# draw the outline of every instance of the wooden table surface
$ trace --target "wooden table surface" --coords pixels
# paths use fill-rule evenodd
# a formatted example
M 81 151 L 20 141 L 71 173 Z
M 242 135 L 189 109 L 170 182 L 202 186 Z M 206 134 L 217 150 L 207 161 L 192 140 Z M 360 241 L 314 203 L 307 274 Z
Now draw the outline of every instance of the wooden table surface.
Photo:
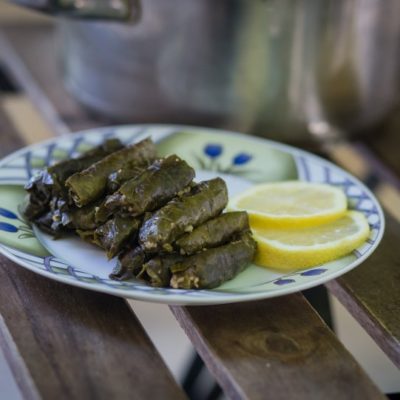
M 124 299 L 67 286 L 39 276 L 18 266 L 0 255 L 0 344 L 23 396 L 27 398 L 101 399 L 148 398 L 156 399 L 185 398 L 185 394 L 176 383 L 132 311 Z M 173 312 L 207 366 L 229 398 L 240 399 L 374 399 L 385 398 L 354 359 L 301 294 L 295 294 L 273 299 L 240 304 L 200 307 L 172 307 Z M 385 236 L 377 251 L 359 267 L 326 285 L 396 365 L 400 368 L 400 278 L 399 167 L 393 146 L 395 140 L 389 135 L 376 142 L 342 143 L 319 150 L 325 155 L 348 169 L 370 185 L 386 209 L 387 227 Z M 0 64 L 20 89 L 17 93 L 3 92 L 0 98 L 0 157 L 29 143 L 53 136 L 86 128 L 108 125 L 109 121 L 93 117 L 86 113 L 64 89 L 56 62 L 53 25 L 49 24 L 37 25 L 9 26 L 0 30 Z

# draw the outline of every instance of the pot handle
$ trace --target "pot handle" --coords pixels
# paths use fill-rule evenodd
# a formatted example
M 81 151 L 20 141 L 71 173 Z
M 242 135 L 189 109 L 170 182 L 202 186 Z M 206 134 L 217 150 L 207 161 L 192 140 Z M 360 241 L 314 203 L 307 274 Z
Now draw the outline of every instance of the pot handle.
M 11 0 L 13 3 L 49 14 L 74 18 L 100 20 L 112 20 L 136 22 L 140 19 L 141 13 L 141 9 L 140 0 Z

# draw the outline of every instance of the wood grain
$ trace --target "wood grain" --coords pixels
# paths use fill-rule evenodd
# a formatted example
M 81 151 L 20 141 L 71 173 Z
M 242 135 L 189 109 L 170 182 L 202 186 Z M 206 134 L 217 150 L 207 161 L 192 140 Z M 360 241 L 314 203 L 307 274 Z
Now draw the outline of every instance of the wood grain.
M 385 233 L 381 243 L 375 252 L 361 266 L 337 279 L 326 284 L 328 288 L 351 313 L 395 364 L 400 368 L 400 246 L 400 224 L 387 214 L 386 219 L 387 224 Z
M 340 344 L 335 336 L 312 309 L 301 295 L 290 295 L 283 298 L 269 299 L 264 301 L 205 307 L 172 307 L 172 310 L 208 367 L 215 376 L 229 398 L 238 399 L 356 399 L 374 399 L 385 398 L 372 383 L 345 348 Z
M 19 267 L 0 256 L 0 312 L 15 344 L 14 349 L 6 342 L 2 342 L 15 376 L 21 376 L 18 360 L 22 358 L 42 399 L 137 399 L 152 398 L 181 399 L 185 397 L 175 382 L 138 321 L 124 300 L 116 297 L 80 289 L 52 281 Z
M 9 362 L 10 369 L 13 373 L 14 379 L 22 395 L 23 399 L 28 400 L 39 400 L 40 396 L 27 367 L 22 357 L 21 356 L 4 320 L 0 313 L 0 347 L 5 355 L 5 359 Z

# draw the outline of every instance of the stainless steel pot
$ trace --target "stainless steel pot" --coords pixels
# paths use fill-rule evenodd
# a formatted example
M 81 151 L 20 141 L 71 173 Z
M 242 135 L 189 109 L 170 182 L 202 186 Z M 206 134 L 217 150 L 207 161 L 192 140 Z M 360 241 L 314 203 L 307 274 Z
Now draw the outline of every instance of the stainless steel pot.
M 137 20 L 124 23 L 63 19 L 59 20 L 64 79 L 69 89 L 87 107 L 122 121 L 143 122 L 168 122 L 225 126 L 286 140 L 300 139 L 310 131 L 318 134 L 331 128 L 355 132 L 380 120 L 396 101 L 399 84 L 400 1 L 394 0 L 142 0 L 140 14 L 136 3 L 132 8 Z

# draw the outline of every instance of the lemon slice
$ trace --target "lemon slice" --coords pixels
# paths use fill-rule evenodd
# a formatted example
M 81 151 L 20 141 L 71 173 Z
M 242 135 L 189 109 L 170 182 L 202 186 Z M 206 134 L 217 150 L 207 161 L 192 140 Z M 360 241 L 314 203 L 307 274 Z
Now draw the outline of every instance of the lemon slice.
M 317 225 L 332 221 L 345 214 L 347 207 L 347 200 L 345 195 L 341 189 L 325 184 L 320 184 L 297 181 L 287 181 L 283 182 L 271 183 L 254 186 L 240 195 L 232 199 L 229 204 L 228 208 L 232 210 L 245 210 L 249 213 L 250 223 L 252 228 L 268 226 L 287 228 L 290 227 L 296 228 Z
M 265 228 L 253 230 L 254 236 L 258 244 L 258 248 L 255 260 L 256 264 L 281 270 L 292 270 L 305 268 L 333 260 L 349 253 L 363 243 L 369 237 L 369 225 L 364 215 L 358 212 L 350 211 L 343 216 L 333 222 L 318 226 L 299 229 L 283 229 Z

